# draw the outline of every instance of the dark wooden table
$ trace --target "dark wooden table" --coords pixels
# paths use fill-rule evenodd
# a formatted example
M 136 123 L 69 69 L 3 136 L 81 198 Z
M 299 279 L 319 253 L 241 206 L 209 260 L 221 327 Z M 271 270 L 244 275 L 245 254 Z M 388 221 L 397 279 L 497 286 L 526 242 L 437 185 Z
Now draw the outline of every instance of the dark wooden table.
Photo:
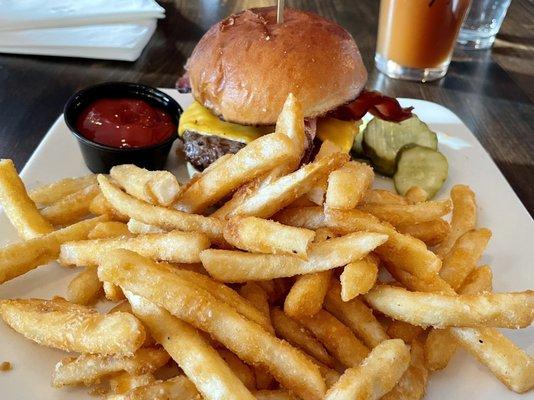
M 337 21 L 351 32 L 359 46 L 370 74 L 369 87 L 378 89 L 392 96 L 420 98 L 440 103 L 455 112 L 476 135 L 504 174 L 531 214 L 534 213 L 534 0 L 513 0 L 506 19 L 493 49 L 488 51 L 457 52 L 446 77 L 436 82 L 423 84 L 392 80 L 377 72 L 373 63 L 379 0 L 309 0 L 287 1 L 289 6 L 315 11 L 326 17 Z M 250 2 L 234 0 L 215 1 L 171 0 L 162 2 L 166 10 L 167 19 L 160 21 L 156 33 L 140 58 L 134 63 L 47 57 L 0 55 L 0 158 L 13 158 L 19 169 L 23 166 L 62 109 L 67 98 L 78 89 L 103 81 L 118 80 L 134 81 L 162 87 L 172 87 L 195 43 L 211 25 L 231 13 L 253 5 L 272 5 L 275 0 Z

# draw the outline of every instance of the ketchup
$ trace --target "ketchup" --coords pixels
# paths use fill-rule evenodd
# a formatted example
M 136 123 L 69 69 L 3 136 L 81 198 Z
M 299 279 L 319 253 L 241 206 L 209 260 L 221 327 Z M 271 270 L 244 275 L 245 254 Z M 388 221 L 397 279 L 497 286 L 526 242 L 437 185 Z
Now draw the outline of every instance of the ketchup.
M 94 101 L 81 112 L 76 122 L 76 129 L 85 137 L 97 143 L 117 148 L 137 148 L 155 145 L 164 141 L 176 132 L 177 127 L 171 116 L 164 111 L 151 105 L 142 99 L 130 98 L 102 98 Z

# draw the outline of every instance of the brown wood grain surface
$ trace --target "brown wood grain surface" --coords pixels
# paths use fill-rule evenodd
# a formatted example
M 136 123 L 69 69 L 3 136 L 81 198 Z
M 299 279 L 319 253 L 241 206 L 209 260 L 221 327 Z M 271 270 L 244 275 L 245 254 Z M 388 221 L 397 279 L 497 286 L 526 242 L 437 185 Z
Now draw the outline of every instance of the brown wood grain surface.
M 455 112 L 475 134 L 497 164 L 531 214 L 534 208 L 534 0 L 513 0 L 493 50 L 469 52 L 456 52 L 446 77 L 436 82 L 423 84 L 388 79 L 374 68 L 374 58 L 379 0 L 287 0 L 285 5 L 313 11 L 340 23 L 354 36 L 359 46 L 370 74 L 368 87 L 378 89 L 391 96 L 419 98 L 439 103 Z M 275 4 L 275 0 L 267 1 L 222 0 L 218 1 L 169 0 L 160 2 L 166 10 L 166 19 L 159 21 L 157 31 L 142 55 L 135 63 L 54 57 L 0 55 L 0 158 L 13 158 L 20 170 L 58 115 L 69 96 L 79 89 L 99 82 L 117 80 L 139 82 L 160 87 L 172 87 L 194 45 L 211 25 L 231 13 L 248 7 Z

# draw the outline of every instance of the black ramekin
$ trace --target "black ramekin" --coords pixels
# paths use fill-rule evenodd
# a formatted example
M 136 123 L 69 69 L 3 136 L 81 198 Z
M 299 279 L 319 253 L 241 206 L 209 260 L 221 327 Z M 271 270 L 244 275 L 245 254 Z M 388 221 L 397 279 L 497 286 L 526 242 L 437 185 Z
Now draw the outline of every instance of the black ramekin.
M 64 108 L 64 120 L 71 131 L 78 141 L 86 165 L 94 173 L 108 173 L 112 166 L 123 164 L 134 164 L 140 167 L 155 170 L 163 169 L 172 145 L 178 134 L 171 134 L 169 138 L 158 144 L 145 147 L 133 148 L 116 148 L 96 143 L 83 136 L 76 128 L 76 121 L 79 115 L 89 104 L 98 99 L 103 98 L 126 97 L 143 99 L 153 106 L 165 111 L 170 115 L 177 126 L 181 115 L 183 111 L 180 105 L 170 96 L 152 87 L 136 83 L 124 82 L 106 82 L 83 89 L 74 94 L 67 102 Z

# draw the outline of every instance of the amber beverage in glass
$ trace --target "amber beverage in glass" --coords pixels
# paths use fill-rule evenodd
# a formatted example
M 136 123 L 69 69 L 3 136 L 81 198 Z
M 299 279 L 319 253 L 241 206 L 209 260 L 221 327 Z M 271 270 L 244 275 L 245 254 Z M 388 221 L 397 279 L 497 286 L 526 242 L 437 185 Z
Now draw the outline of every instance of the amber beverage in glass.
M 376 65 L 379 70 L 392 78 L 422 81 L 428 81 L 440 78 L 446 74 L 452 55 L 457 35 L 469 8 L 470 0 L 381 0 L 380 7 L 377 46 L 375 58 Z

